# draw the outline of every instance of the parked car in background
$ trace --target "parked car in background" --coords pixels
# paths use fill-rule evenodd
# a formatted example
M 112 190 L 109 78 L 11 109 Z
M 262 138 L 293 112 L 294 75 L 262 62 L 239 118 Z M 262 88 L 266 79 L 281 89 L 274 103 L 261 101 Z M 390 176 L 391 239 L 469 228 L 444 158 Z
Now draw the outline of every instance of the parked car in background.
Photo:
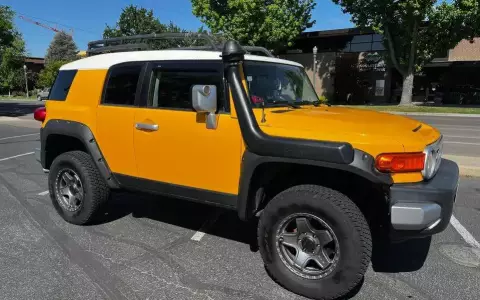
M 48 98 L 50 90 L 50 87 L 46 88 L 43 88 L 45 89 L 39 91 L 37 94 L 37 100 L 40 101 L 46 100 Z

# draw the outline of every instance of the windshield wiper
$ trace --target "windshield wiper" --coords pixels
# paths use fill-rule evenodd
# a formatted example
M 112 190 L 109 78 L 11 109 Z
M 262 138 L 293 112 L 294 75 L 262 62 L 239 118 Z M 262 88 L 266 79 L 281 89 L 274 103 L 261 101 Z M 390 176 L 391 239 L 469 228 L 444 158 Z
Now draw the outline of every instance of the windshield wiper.
M 321 106 L 319 105 L 323 103 L 322 102 L 318 100 L 316 101 L 310 102 L 316 107 Z M 332 105 L 330 104 L 328 102 L 324 104 L 327 105 L 329 107 Z
M 281 105 L 285 104 L 290 107 L 293 108 L 297 109 L 301 108 L 301 107 L 288 101 L 275 101 L 274 105 L 275 104 L 283 104 Z

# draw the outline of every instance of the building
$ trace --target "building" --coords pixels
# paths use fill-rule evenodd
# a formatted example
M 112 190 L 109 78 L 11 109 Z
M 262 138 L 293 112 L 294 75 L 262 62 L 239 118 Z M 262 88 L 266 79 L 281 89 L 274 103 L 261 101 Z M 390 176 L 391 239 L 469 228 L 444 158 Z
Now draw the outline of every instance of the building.
M 291 48 L 280 54 L 281 57 L 303 64 L 319 95 L 336 102 L 356 104 L 370 103 L 396 103 L 401 93 L 402 78 L 396 70 L 388 66 L 383 58 L 385 49 L 382 42 L 383 36 L 370 31 L 362 31 L 357 28 L 309 32 L 302 33 Z M 480 39 L 476 39 L 472 42 L 464 40 L 448 52 L 445 57 L 434 59 L 430 64 L 426 65 L 423 71 L 416 75 L 414 85 L 414 101 L 428 101 L 441 98 L 444 103 L 460 103 L 462 97 L 473 98 L 477 97 L 480 105 L 480 81 L 478 75 L 480 71 Z M 316 69 L 314 72 L 314 47 L 316 47 Z
M 25 57 L 24 64 L 26 66 L 26 70 L 28 75 L 28 85 L 30 90 L 32 90 L 36 85 L 36 81 L 40 72 L 44 67 L 45 63 L 45 61 L 43 57 Z

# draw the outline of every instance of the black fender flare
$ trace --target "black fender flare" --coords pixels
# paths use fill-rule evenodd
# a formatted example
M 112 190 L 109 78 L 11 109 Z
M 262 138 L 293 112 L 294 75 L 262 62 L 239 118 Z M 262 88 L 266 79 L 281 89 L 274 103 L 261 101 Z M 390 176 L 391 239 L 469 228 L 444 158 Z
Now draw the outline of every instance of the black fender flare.
M 117 181 L 114 177 L 107 163 L 102 154 L 99 146 L 96 141 L 95 137 L 88 126 L 80 122 L 51 119 L 41 129 L 40 133 L 41 147 L 41 164 L 46 169 L 50 167 L 46 165 L 46 159 L 47 155 L 46 148 L 46 143 L 48 136 L 54 134 L 72 137 L 77 139 L 82 143 L 89 154 L 92 158 L 101 175 L 109 187 L 113 189 L 119 189 L 120 187 Z
M 340 170 L 355 174 L 364 178 L 373 183 L 382 186 L 389 186 L 394 184 L 390 174 L 380 173 L 374 169 L 374 157 L 367 153 L 355 148 L 353 161 L 349 164 L 334 163 L 305 159 L 297 159 L 266 156 L 261 156 L 247 150 L 244 153 L 242 161 L 239 191 L 237 201 L 237 209 L 238 215 L 241 220 L 249 220 L 252 216 L 255 199 L 249 197 L 252 177 L 259 166 L 265 163 L 277 162 L 321 167 L 328 169 Z

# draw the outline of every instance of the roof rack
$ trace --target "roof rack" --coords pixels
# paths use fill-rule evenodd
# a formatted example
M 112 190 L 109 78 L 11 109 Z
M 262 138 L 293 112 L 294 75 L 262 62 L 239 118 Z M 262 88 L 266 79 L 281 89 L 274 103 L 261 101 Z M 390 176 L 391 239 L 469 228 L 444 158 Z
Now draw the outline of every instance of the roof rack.
M 221 51 L 225 41 L 222 36 L 217 36 L 203 33 L 178 32 L 180 33 L 158 33 L 112 38 L 94 41 L 88 43 L 87 57 L 89 56 L 106 53 L 135 51 L 158 50 L 174 49 L 179 50 L 198 50 Z M 273 57 L 273 54 L 265 48 L 256 46 L 242 46 L 248 53 Z

